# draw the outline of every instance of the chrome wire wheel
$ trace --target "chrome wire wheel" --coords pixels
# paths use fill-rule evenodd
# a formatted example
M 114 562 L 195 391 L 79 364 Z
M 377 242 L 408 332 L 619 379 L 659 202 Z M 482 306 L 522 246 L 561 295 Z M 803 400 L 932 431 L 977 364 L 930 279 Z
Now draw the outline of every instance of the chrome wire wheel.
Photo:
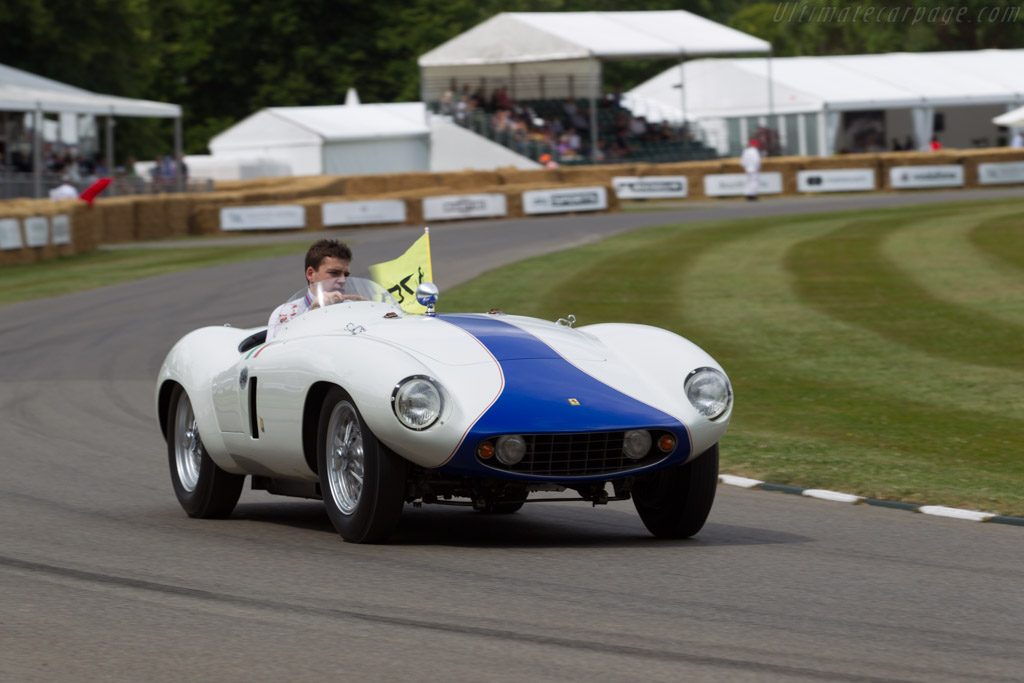
M 345 400 L 335 405 L 330 417 L 327 433 L 326 449 L 329 487 L 332 499 L 342 514 L 351 515 L 356 511 L 362 493 L 365 471 L 365 462 L 363 438 L 358 415 L 354 406 Z
M 199 481 L 203 450 L 203 446 L 194 414 L 187 395 L 182 395 L 178 403 L 175 420 L 174 435 L 175 462 L 179 481 L 186 492 L 194 491 Z

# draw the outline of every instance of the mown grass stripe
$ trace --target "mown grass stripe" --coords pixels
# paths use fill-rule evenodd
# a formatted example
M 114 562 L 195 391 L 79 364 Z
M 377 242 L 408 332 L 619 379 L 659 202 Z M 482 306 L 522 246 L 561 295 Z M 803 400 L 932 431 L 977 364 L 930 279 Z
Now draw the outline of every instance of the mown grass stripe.
M 979 249 L 971 240 L 971 234 L 981 225 L 991 220 L 999 220 L 1006 216 L 1006 206 L 999 204 L 994 207 L 973 209 L 969 214 L 960 209 L 942 217 L 931 216 L 921 220 L 906 220 L 900 229 L 892 231 L 882 242 L 882 254 L 933 298 L 991 316 L 1009 324 L 1024 325 L 1024 271 L 996 258 L 989 252 Z
M 1018 269 L 1024 270 L 1024 214 L 1020 212 L 982 221 L 973 228 L 970 234 L 970 240 L 978 248 L 989 254 L 994 258 L 1009 264 Z
M 936 356 L 958 360 L 968 357 L 976 364 L 1019 371 L 1024 369 L 1024 356 L 1021 352 L 1024 326 L 1008 324 L 981 313 L 935 299 L 882 256 L 880 246 L 885 236 L 905 224 L 905 216 L 885 216 L 880 218 L 865 219 L 843 225 L 832 234 L 814 238 L 795 244 L 786 256 L 785 265 L 794 278 L 794 288 L 804 302 L 835 317 L 872 330 L 894 341 Z M 935 212 L 923 215 L 943 215 Z

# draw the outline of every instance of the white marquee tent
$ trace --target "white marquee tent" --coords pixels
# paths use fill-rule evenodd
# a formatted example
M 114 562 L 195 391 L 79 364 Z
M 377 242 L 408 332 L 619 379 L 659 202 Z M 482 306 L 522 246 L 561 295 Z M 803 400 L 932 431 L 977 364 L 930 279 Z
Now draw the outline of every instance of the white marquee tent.
M 993 123 L 1000 126 L 1013 127 L 1024 127 L 1024 105 L 994 118 Z
M 215 158 L 273 159 L 290 167 L 293 175 L 389 173 L 429 169 L 430 158 L 430 133 L 424 103 L 359 104 L 357 96 L 350 92 L 346 105 L 266 108 L 257 112 L 211 139 L 208 146 Z
M 60 116 L 103 116 L 107 117 L 106 156 L 113 162 L 113 117 L 175 118 L 175 152 L 180 158 L 182 147 L 181 106 L 173 104 L 101 94 L 72 86 L 5 65 L 0 65 L 0 112 L 33 113 L 35 117 L 35 129 L 44 130 L 44 114 L 56 114 Z M 36 171 L 36 196 L 41 196 L 41 147 L 36 143 L 33 149 L 34 167 Z M 11 115 L 4 115 L 3 138 L 9 143 L 11 136 Z M 10 144 L 5 146 L 10 150 Z
M 779 129 L 795 153 L 834 154 L 842 113 L 887 110 L 889 116 L 899 109 L 908 121 L 907 130 L 921 146 L 932 138 L 935 113 L 941 109 L 947 118 L 957 119 L 961 130 L 987 122 L 986 134 L 996 132 L 991 123 L 992 113 L 1024 102 L 1024 50 L 984 50 L 957 52 L 909 53 L 761 59 L 706 59 L 685 63 L 685 99 L 680 98 L 680 72 L 673 67 L 628 92 L 623 97 L 624 104 L 638 114 L 654 120 L 680 121 L 684 118 L 693 121 L 719 120 L 729 123 L 734 144 L 745 141 L 753 126 L 764 125 Z M 979 111 L 978 117 L 970 118 L 964 108 Z
M 661 11 L 513 13 L 501 13 L 421 56 L 418 61 L 421 73 L 421 99 L 425 102 L 441 100 L 444 91 L 455 91 L 467 84 L 474 88 L 480 85 L 489 90 L 506 85 L 513 99 L 590 98 L 592 103 L 599 95 L 602 61 L 645 59 L 676 59 L 680 61 L 702 56 L 742 54 L 769 54 L 772 46 L 765 41 L 683 10 Z M 596 136 L 596 120 L 592 120 L 591 129 Z M 590 109 L 592 117 L 597 116 L 593 103 Z

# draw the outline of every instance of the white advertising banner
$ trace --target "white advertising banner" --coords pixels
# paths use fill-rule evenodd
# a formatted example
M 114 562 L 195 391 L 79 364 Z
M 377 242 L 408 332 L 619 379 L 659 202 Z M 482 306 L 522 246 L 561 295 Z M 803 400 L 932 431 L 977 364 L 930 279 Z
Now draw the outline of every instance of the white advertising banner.
M 322 221 L 324 226 L 380 224 L 385 223 L 404 223 L 406 219 L 406 205 L 404 200 L 370 200 L 362 201 L 330 202 L 322 204 Z
M 304 228 L 306 224 L 304 207 L 299 205 L 273 205 L 269 206 L 227 207 L 220 209 L 220 225 L 222 230 L 230 231 L 235 230 L 299 229 Z
M 525 214 L 538 214 L 604 210 L 608 208 L 606 187 L 601 186 L 593 187 L 580 187 L 552 190 L 525 191 L 522 195 L 523 209 Z
M 19 219 L 7 218 L 5 219 L 0 219 L 0 250 L 21 249 L 23 246 Z
M 959 187 L 964 185 L 963 167 L 959 165 L 930 165 L 928 166 L 898 166 L 890 168 L 890 183 L 892 188 L 898 189 L 945 187 Z
M 799 192 L 807 193 L 820 192 L 867 191 L 876 190 L 875 170 L 868 168 L 847 169 L 807 170 L 797 171 L 797 188 Z
M 64 244 L 69 244 L 71 241 L 71 228 L 69 215 L 65 214 L 61 214 L 53 217 L 52 221 L 53 237 L 53 243 L 57 245 Z
M 746 181 L 747 177 L 743 172 L 733 174 L 714 174 L 704 176 L 705 195 L 711 197 L 740 196 L 745 194 Z M 758 174 L 758 194 L 778 194 L 782 192 L 782 174 L 778 172 L 763 172 Z
M 612 183 L 618 198 L 623 199 L 651 199 L 686 198 L 688 190 L 688 182 L 686 176 L 661 176 L 623 177 L 612 178 Z
M 33 247 L 46 246 L 49 241 L 49 220 L 45 217 L 31 217 L 24 220 L 26 240 L 26 246 Z
M 507 206 L 505 194 L 469 194 L 467 195 L 448 195 L 424 198 L 422 203 L 424 221 L 461 219 L 503 216 L 507 215 Z
M 978 182 L 983 185 L 994 184 L 1001 184 L 1024 183 L 1024 162 L 993 162 L 991 163 L 982 163 L 978 165 Z

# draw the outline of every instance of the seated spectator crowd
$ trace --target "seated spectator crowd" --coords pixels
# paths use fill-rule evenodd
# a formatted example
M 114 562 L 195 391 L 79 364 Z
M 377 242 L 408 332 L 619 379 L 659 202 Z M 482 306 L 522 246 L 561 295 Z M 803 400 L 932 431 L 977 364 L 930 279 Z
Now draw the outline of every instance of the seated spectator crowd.
M 506 85 L 495 88 L 488 99 L 482 87 L 471 92 L 470 85 L 464 85 L 458 95 L 451 91 L 445 93 L 438 108 L 440 113 L 450 117 L 457 123 L 486 136 L 523 155 L 548 165 L 629 161 L 671 161 L 689 158 L 711 158 L 715 153 L 693 139 L 686 127 L 673 127 L 666 123 L 652 123 L 621 106 L 619 91 L 608 94 L 598 102 L 596 117 L 591 116 L 589 100 L 513 100 Z M 591 125 L 595 117 L 598 129 L 597 150 L 592 150 Z

